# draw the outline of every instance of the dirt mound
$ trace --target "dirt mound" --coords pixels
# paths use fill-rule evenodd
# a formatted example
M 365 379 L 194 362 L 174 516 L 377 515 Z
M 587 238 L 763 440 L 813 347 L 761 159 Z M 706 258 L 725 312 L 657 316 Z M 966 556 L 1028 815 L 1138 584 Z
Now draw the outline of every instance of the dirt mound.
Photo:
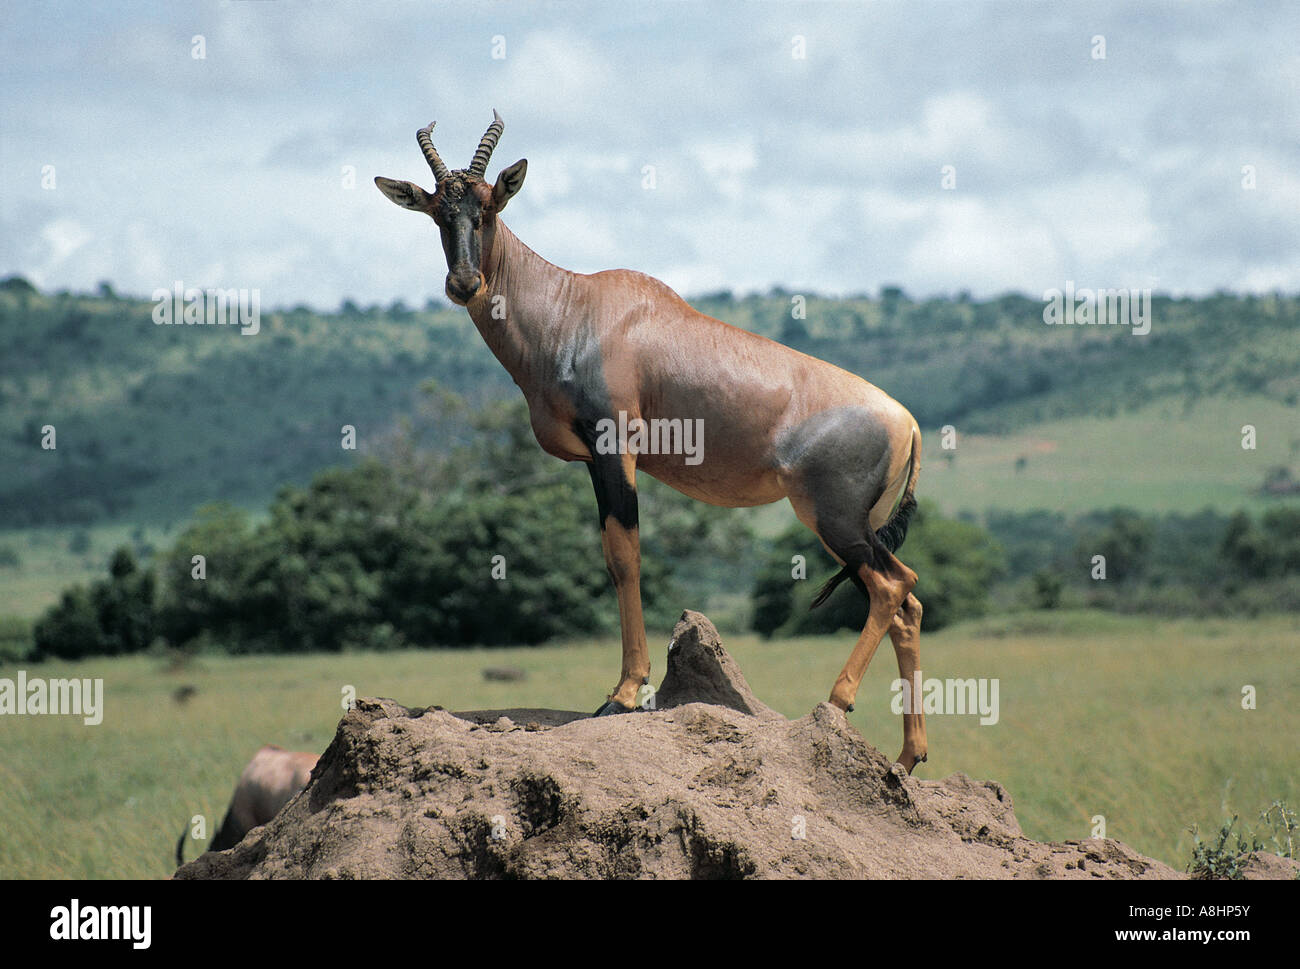
M 867 743 L 837 708 L 823 702 L 804 718 L 790 721 L 758 702 L 705 616 L 687 611 L 676 627 L 656 711 L 599 718 L 582 713 L 527 709 L 452 713 L 438 707 L 411 710 L 392 701 L 363 699 L 343 718 L 310 783 L 276 818 L 229 851 L 206 854 L 177 870 L 177 878 L 742 878 L 746 877 L 1173 878 L 1181 874 L 1110 839 L 1040 844 L 1022 836 L 1007 792 L 998 784 L 957 774 L 938 782 L 912 778 Z

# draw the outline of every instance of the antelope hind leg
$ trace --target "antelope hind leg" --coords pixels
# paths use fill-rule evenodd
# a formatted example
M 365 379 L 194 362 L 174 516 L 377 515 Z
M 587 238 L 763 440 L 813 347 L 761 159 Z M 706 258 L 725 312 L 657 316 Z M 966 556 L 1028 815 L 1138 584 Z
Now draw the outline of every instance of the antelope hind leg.
M 909 593 L 891 621 L 889 633 L 896 655 L 900 677 L 904 682 L 911 700 L 909 707 L 913 712 L 903 714 L 904 743 L 898 761 L 910 774 L 917 763 L 926 761 L 928 751 L 925 722 L 920 697 L 911 695 L 919 665 L 919 633 L 923 610 L 920 602 L 914 594 Z
M 915 573 L 881 547 L 878 559 L 885 568 L 877 570 L 866 564 L 858 566 L 855 584 L 865 591 L 870 602 L 867 620 L 850 656 L 834 684 L 829 698 L 830 702 L 846 711 L 851 711 L 862 679 L 879 644 L 889 630 L 894 617 L 918 580 Z

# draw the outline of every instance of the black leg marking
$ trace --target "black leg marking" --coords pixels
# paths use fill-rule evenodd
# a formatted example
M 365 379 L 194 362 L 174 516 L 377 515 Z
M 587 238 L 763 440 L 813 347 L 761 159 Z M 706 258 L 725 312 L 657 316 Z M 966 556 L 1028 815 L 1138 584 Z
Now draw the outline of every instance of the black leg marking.
M 607 521 L 611 516 L 628 531 L 637 529 L 639 520 L 637 494 L 634 484 L 625 477 L 621 454 L 599 454 L 595 446 L 599 435 L 595 432 L 596 421 L 580 420 L 574 422 L 574 431 L 587 446 L 593 457 L 588 467 L 596 495 L 601 531 L 605 530 Z

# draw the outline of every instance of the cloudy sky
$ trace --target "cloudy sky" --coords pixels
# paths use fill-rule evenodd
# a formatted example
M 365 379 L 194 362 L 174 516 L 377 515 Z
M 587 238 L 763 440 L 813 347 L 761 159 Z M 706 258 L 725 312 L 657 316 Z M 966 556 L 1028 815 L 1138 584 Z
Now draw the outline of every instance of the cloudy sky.
M 393 207 L 371 184 L 375 174 L 432 183 L 413 132 L 436 118 L 435 144 L 451 167 L 466 166 L 495 106 L 507 127 L 488 174 L 527 156 L 528 180 L 504 217 L 519 237 L 552 262 L 582 272 L 625 266 L 655 274 L 686 295 L 723 288 L 858 293 L 897 283 L 913 294 L 1041 292 L 1062 285 L 1151 288 L 1167 292 L 1300 290 L 1300 4 L 1294 3 L 731 3 L 431 3 L 262 0 L 91 4 L 6 1 L 1 12 L 4 86 L 0 95 L 0 274 L 21 273 L 44 288 L 90 289 L 101 279 L 140 296 L 181 279 L 188 286 L 259 287 L 264 306 L 441 299 L 445 266 L 431 220 Z

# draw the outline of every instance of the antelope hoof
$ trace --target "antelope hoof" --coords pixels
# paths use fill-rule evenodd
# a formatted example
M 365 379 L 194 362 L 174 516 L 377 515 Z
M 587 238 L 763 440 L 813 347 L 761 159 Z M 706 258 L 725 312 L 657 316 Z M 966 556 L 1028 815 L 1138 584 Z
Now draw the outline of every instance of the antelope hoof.
M 898 763 L 904 767 L 910 775 L 917 763 L 926 761 L 928 755 L 924 753 L 918 756 L 905 751 L 899 754 Z
M 625 706 L 618 701 L 611 698 L 594 713 L 592 717 L 597 717 L 635 712 L 635 708 L 630 708 Z

